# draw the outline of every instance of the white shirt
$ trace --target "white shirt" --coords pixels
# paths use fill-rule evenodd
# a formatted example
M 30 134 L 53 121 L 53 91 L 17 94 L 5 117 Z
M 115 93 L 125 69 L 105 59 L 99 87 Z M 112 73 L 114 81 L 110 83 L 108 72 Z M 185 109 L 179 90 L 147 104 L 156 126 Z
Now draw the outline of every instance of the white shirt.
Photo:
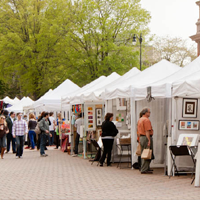
M 54 131 L 55 125 L 54 126 L 55 118 L 52 116 L 50 116 L 49 119 L 51 123 L 50 127 L 49 125 L 49 130 L 52 131 Z
M 80 126 L 83 125 L 84 125 L 84 119 L 82 118 L 78 118 L 75 122 L 75 127 L 77 128 L 77 132 L 80 136 Z

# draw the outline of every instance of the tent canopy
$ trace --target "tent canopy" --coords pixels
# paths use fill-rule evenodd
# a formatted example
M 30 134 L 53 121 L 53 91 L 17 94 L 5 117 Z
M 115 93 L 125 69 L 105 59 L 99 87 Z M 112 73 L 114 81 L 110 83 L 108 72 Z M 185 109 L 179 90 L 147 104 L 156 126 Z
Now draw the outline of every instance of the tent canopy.
M 7 109 L 10 113 L 12 111 L 15 112 L 23 112 L 23 107 L 26 106 L 31 105 L 33 102 L 33 100 L 28 97 L 23 97 L 20 101 L 20 102 L 12 106 Z
M 4 102 L 8 104 L 13 105 L 15 104 L 15 101 L 9 97 L 7 95 L 3 100 Z
M 150 86 L 152 86 L 152 96 L 157 97 L 164 97 L 169 98 L 172 96 L 171 92 L 172 84 L 173 86 L 173 96 L 182 96 L 196 93 L 200 90 L 195 86 L 198 86 L 196 82 L 199 78 L 200 74 L 200 56 L 193 61 L 175 73 L 170 76 L 169 76 L 164 79 L 154 83 Z M 194 83 L 190 82 L 192 81 L 196 81 Z M 179 89 L 177 88 L 180 87 Z
M 117 79 L 113 78 L 114 81 L 111 82 L 107 84 L 96 90 L 96 89 L 91 92 L 92 91 L 87 91 L 87 93 L 84 93 L 83 99 L 85 100 L 83 101 L 100 101 L 104 99 L 105 89 L 110 87 L 114 87 L 115 88 L 118 83 L 122 83 L 128 79 L 131 78 L 133 78 L 142 72 L 139 70 L 135 67 L 134 67 L 122 76 L 118 77 Z
M 129 98 L 130 96 L 134 96 L 138 100 L 146 98 L 147 92 L 147 91 L 146 87 L 157 81 L 161 80 L 173 74 L 181 69 L 181 68 L 176 65 L 171 63 L 166 60 L 161 60 L 161 61 L 146 69 L 137 75 L 133 78 L 130 78 L 123 82 L 121 82 L 117 85 L 112 87 L 106 88 L 105 97 L 106 99 L 125 98 Z
M 38 111 L 45 111 L 43 110 L 50 111 L 60 111 L 61 109 L 61 96 L 69 94 L 79 89 L 80 87 L 71 81 L 72 80 L 67 79 L 56 88 L 52 91 L 50 91 L 47 93 L 42 97 L 36 101 L 33 105 L 34 109 Z
M 93 93 L 97 90 L 111 83 L 116 80 L 121 76 L 115 72 L 114 72 L 108 76 L 101 82 L 95 85 L 94 85 L 86 90 L 78 92 L 76 95 L 72 96 L 68 99 L 68 103 L 69 102 L 73 104 L 80 104 L 85 102 L 86 101 L 90 101 L 97 100 L 95 94 L 93 97 Z
M 84 86 L 78 90 L 67 95 L 62 96 L 62 104 L 68 104 L 70 102 L 70 98 L 71 98 L 86 91 L 90 88 L 94 87 L 94 86 L 102 83 L 106 78 L 105 76 L 100 76 L 100 77 L 89 83 Z

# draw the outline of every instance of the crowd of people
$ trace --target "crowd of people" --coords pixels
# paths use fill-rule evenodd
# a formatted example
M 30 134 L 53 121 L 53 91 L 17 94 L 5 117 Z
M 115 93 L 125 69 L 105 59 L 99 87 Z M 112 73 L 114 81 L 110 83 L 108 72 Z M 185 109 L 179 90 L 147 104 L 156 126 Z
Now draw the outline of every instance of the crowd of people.
M 63 121 L 60 112 L 57 116 L 57 119 L 54 118 L 54 112 L 47 113 L 49 112 L 42 112 L 38 118 L 32 113 L 29 114 L 29 118 L 27 120 L 27 115 L 20 113 L 15 114 L 14 112 L 9 112 L 6 110 L 2 110 L 0 117 L 0 145 L 1 159 L 3 159 L 5 153 L 10 152 L 11 148 L 11 142 L 12 144 L 12 151 L 16 156 L 16 158 L 22 158 L 24 146 L 26 143 L 27 145 L 26 149 L 34 150 L 36 148 L 40 152 L 40 156 L 43 157 L 49 156 L 45 152 L 47 149 L 47 145 L 51 146 L 55 144 L 56 145 L 55 149 L 58 149 L 60 145 L 60 139 L 59 137 L 61 129 L 61 125 Z
M 60 144 L 61 127 L 63 120 L 60 113 L 57 115 L 57 119 L 56 121 L 53 115 L 53 112 L 42 112 L 40 116 L 36 120 L 36 116 L 32 113 L 29 114 L 29 121 L 26 115 L 23 116 L 22 113 L 17 113 L 16 117 L 14 112 L 7 113 L 9 111 L 3 110 L 0 116 L 0 139 L 1 157 L 3 160 L 5 149 L 7 154 L 11 149 L 10 145 L 12 142 L 12 148 L 13 154 L 16 154 L 16 158 L 22 158 L 25 140 L 25 137 L 27 137 L 27 148 L 30 148 L 30 150 L 34 150 L 37 143 L 37 150 L 40 150 L 40 156 L 43 157 L 49 156 L 45 152 L 47 144 L 51 146 L 51 145 L 55 144 L 56 145 L 55 149 L 59 149 L 58 148 Z M 103 143 L 103 154 L 101 155 L 97 152 L 98 155 L 96 160 L 100 161 L 100 165 L 102 168 L 106 157 L 107 157 L 107 166 L 111 166 L 111 154 L 113 146 L 114 138 L 118 133 L 117 129 L 113 122 L 113 113 L 107 113 L 105 117 L 105 121 L 101 124 L 102 132 L 101 138 Z M 138 142 L 141 147 L 141 155 L 144 149 L 149 149 L 153 150 L 153 131 L 151 123 L 149 119 L 150 115 L 150 109 L 144 108 L 141 112 L 137 127 Z M 80 136 L 80 128 L 84 123 L 84 113 L 80 113 L 78 117 L 75 122 L 75 126 L 77 131 L 75 142 L 74 155 L 75 158 L 78 154 L 78 148 Z M 151 159 L 143 159 L 139 155 L 138 160 L 139 167 L 142 174 L 147 174 L 152 173 L 150 166 L 151 160 L 155 158 L 152 152 Z

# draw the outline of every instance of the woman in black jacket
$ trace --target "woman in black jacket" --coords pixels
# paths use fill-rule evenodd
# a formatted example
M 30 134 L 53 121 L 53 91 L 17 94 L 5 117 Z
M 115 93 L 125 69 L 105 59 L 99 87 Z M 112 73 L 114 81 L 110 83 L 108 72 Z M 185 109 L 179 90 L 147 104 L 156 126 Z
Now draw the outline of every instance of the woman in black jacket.
M 104 148 L 102 157 L 100 159 L 100 166 L 102 167 L 107 154 L 107 166 L 110 166 L 111 164 L 111 153 L 113 145 L 114 137 L 117 135 L 118 131 L 116 127 L 112 121 L 113 119 L 113 114 L 111 113 L 107 113 L 105 117 L 105 120 L 102 124 L 102 140 Z

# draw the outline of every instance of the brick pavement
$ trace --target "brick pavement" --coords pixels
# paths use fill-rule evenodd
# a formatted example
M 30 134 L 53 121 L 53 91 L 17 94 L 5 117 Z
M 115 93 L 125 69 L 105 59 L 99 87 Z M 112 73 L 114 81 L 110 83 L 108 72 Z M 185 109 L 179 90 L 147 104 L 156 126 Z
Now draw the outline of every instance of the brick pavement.
M 173 177 L 170 179 L 163 175 L 163 170 L 158 169 L 154 171 L 154 175 L 141 175 L 138 170 L 122 169 L 118 169 L 115 165 L 111 167 L 97 167 L 95 162 L 92 166 L 88 161 L 81 158 L 73 157 L 69 156 L 67 153 L 63 153 L 59 150 L 54 150 L 52 147 L 46 152 L 50 156 L 43 158 L 39 156 L 39 152 L 35 150 L 34 151 L 26 150 L 25 151 L 22 159 L 15 159 L 14 155 L 10 153 L 5 155 L 4 159 L 0 161 L 0 181 L 1 185 L 0 194 L 0 199 L 27 200 L 40 200 L 45 199 L 49 200 L 66 199 L 82 199 L 87 200 L 101 199 L 105 200 L 114 199 L 123 199 L 127 200 L 131 199 L 136 200 L 150 200 L 154 199 L 167 200 L 176 200 L 183 199 L 185 200 L 200 199 L 200 188 L 196 188 L 192 185 L 190 176 Z

